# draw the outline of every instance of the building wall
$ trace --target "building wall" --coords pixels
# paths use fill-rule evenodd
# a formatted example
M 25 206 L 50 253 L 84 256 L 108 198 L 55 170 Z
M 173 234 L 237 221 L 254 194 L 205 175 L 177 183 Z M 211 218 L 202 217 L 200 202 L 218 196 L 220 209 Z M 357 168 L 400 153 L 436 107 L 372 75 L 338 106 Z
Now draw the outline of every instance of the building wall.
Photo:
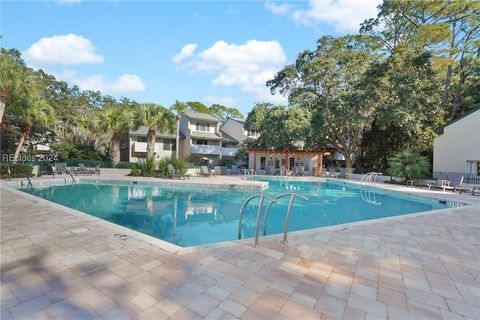
M 480 162 L 480 109 L 444 128 L 444 133 L 436 137 L 434 141 L 433 168 L 433 172 L 458 172 L 475 173 L 477 169 L 476 162 Z
M 129 162 L 137 163 L 140 159 L 145 159 L 146 157 L 146 152 L 135 152 L 135 143 L 138 143 L 138 137 L 134 136 L 133 136 L 129 138 Z M 175 155 L 175 151 L 169 150 L 163 150 L 163 143 L 159 142 L 156 142 L 155 145 L 156 159 L 162 159 L 160 158 L 170 157 L 173 155 Z M 141 142 L 145 144 L 147 143 L 145 142 Z

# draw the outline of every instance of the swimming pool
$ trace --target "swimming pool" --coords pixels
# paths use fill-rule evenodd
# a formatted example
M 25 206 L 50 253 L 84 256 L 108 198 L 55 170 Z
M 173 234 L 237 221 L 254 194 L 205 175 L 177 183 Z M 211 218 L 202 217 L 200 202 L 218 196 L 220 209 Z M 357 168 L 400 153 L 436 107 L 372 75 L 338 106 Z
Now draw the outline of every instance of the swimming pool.
M 188 188 L 176 188 L 153 185 L 139 185 L 111 183 L 97 183 L 86 180 L 76 184 L 23 189 L 22 191 L 166 241 L 184 247 L 208 244 L 237 239 L 239 211 L 245 200 L 259 191 L 250 190 L 210 189 L 197 186 Z M 270 183 L 264 194 L 274 196 L 287 192 L 294 192 L 309 197 L 309 201 L 297 199 L 293 207 L 288 230 L 295 231 L 419 212 L 447 208 L 449 204 L 425 198 L 420 198 L 373 188 L 362 188 L 357 185 L 335 181 L 313 182 L 279 179 L 260 179 Z M 267 229 L 267 235 L 282 233 L 289 198 L 281 199 L 270 208 Z M 258 200 L 254 200 L 246 207 L 242 227 L 242 238 L 254 237 Z

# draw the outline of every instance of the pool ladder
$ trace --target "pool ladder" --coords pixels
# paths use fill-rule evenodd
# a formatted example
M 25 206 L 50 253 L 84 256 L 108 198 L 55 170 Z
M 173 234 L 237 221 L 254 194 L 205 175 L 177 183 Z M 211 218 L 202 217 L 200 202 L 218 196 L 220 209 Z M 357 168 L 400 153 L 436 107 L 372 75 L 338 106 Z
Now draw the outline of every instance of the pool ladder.
M 266 234 L 268 219 L 268 214 L 271 207 L 274 203 L 278 202 L 278 199 L 285 197 L 290 196 L 290 200 L 288 205 L 287 212 L 284 225 L 284 231 L 283 242 L 287 244 L 287 239 L 288 227 L 292 208 L 295 198 L 298 197 L 304 200 L 308 201 L 310 199 L 300 194 L 292 193 L 285 193 L 277 196 L 273 198 L 262 193 L 251 196 L 244 203 L 240 210 L 240 213 L 238 229 L 238 239 L 241 239 L 242 233 L 242 225 L 245 207 L 251 200 L 255 198 L 260 197 L 256 219 L 255 234 L 254 247 L 257 247 L 259 243 L 259 228 L 261 219 L 263 204 L 265 199 L 271 200 L 265 211 L 263 226 L 263 233 L 264 237 Z
M 365 174 L 364 174 L 361 179 L 361 184 L 362 186 L 366 186 L 369 184 L 373 184 L 373 186 L 375 186 L 377 177 L 379 175 L 381 175 L 381 173 L 375 172 L 370 172 Z

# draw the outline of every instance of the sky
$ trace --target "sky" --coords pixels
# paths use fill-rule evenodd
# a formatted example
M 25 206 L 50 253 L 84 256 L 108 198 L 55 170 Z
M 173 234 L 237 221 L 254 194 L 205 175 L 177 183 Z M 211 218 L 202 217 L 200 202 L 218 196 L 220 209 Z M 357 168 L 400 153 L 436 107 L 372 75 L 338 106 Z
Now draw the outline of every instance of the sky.
M 1 47 L 19 49 L 28 66 L 43 70 L 72 85 L 78 85 L 81 89 L 98 90 L 118 98 L 123 96 L 141 102 L 153 102 L 168 107 L 176 101 L 199 101 L 207 105 L 218 103 L 237 108 L 245 115 L 258 102 L 286 103 L 286 98 L 278 94 L 272 95 L 264 83 L 284 66 L 295 61 L 298 54 L 306 49 L 313 50 L 319 37 L 326 35 L 338 36 L 358 32 L 360 22 L 368 18 L 375 17 L 380 0 L 252 1 L 103 1 L 64 0 L 60 1 L 1 1 Z

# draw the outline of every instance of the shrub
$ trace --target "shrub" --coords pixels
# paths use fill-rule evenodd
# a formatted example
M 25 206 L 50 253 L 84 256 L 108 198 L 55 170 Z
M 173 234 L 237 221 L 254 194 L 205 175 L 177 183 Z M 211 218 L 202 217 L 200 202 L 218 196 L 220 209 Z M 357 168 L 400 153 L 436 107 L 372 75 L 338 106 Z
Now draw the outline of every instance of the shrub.
M 173 158 L 168 159 L 169 161 L 178 172 L 183 175 L 187 172 L 188 168 L 188 164 L 186 161 L 176 157 L 171 157 Z
M 102 153 L 90 146 L 86 145 L 77 145 L 72 143 L 66 142 L 60 142 L 52 145 L 52 148 L 55 152 L 58 157 L 58 161 L 60 162 L 75 159 L 84 159 L 100 161 L 107 160 L 107 159 Z
M 234 157 L 224 156 L 223 157 L 219 159 L 218 164 L 219 166 L 223 166 L 230 167 L 235 163 L 235 161 Z
M 2 179 L 7 178 L 8 178 L 8 166 L 10 166 L 11 176 L 13 178 L 25 177 L 26 175 L 31 176 L 32 176 L 33 166 L 29 164 L 17 164 L 1 163 L 0 166 L 0 174 Z
M 206 161 L 207 160 L 203 159 L 204 157 L 204 156 L 200 154 L 192 154 L 191 156 L 190 154 L 189 161 L 187 162 L 193 163 L 193 164 L 198 166 L 203 165 L 205 165 Z
M 122 169 L 133 169 L 131 168 L 136 167 L 136 165 L 135 163 L 127 162 L 118 162 L 115 166 L 115 168 Z
M 416 153 L 406 152 L 401 152 L 396 154 L 388 160 L 389 166 L 389 170 L 390 175 L 403 178 L 406 180 L 414 179 L 418 179 L 429 175 L 430 166 L 429 162 L 427 158 Z
M 148 157 L 143 161 L 138 162 L 136 166 L 136 170 L 137 169 L 140 176 L 150 177 L 156 175 L 155 168 L 156 166 L 155 159 L 153 156 L 149 156 L 151 157 Z

